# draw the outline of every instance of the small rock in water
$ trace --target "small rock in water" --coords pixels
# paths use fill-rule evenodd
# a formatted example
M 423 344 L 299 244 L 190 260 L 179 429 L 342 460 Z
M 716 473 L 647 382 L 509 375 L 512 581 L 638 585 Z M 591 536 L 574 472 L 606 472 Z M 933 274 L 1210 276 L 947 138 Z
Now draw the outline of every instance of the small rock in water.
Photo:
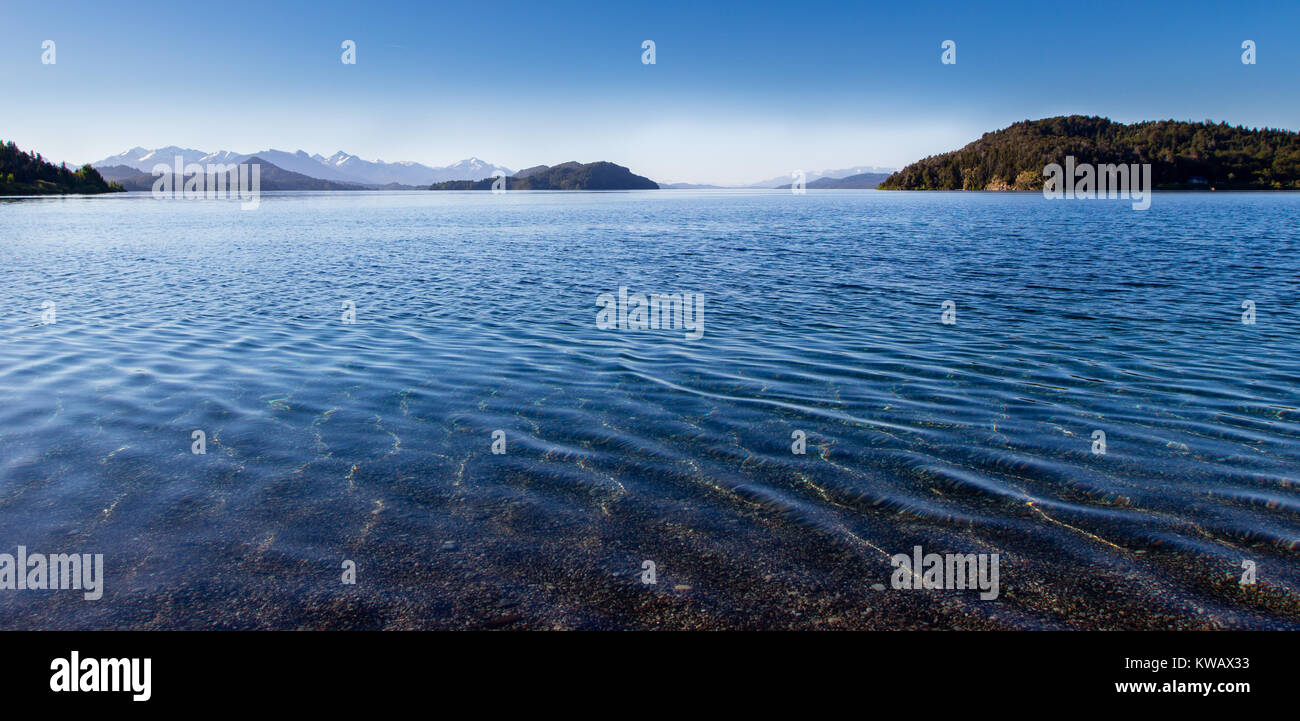
M 692 586 L 684 584 L 678 584 L 674 586 L 674 591 L 688 591 L 692 590 Z
M 441 546 L 441 550 L 446 552 L 458 550 L 458 545 L 453 541 L 444 541 Z
M 523 619 L 522 615 L 515 613 L 511 613 L 493 618 L 484 623 L 485 627 L 491 629 L 501 628 L 507 626 Z
M 880 583 L 876 583 L 871 586 L 872 589 L 876 591 L 885 591 L 885 585 Z

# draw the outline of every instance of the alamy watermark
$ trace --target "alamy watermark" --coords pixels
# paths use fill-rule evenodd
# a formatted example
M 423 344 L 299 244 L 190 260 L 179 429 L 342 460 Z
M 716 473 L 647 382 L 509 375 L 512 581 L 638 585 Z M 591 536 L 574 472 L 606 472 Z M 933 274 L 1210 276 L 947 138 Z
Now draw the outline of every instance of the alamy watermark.
M 1245 325 L 1255 325 L 1257 317 L 1256 312 L 1256 303 L 1252 300 L 1243 300 L 1241 304 L 1242 313 L 1241 314 L 1241 323 Z
M 981 600 L 993 600 L 999 596 L 999 555 L 995 554 L 923 553 L 922 547 L 918 545 L 912 549 L 912 554 L 896 554 L 891 557 L 891 564 L 895 569 L 891 576 L 891 584 L 894 589 L 979 589 Z
M 1255 585 L 1257 578 L 1257 563 L 1253 560 L 1247 559 L 1243 559 L 1241 564 L 1242 572 L 1239 582 L 1240 585 Z
M 51 675 L 49 687 L 52 692 L 132 692 L 132 701 L 148 701 L 151 697 L 151 658 L 82 658 L 79 652 L 74 650 L 65 658 L 54 658 L 50 664 Z
M 1127 198 L 1135 201 L 1131 206 L 1136 210 L 1148 210 L 1151 204 L 1152 191 L 1151 164 L 1104 164 L 1095 166 L 1088 163 L 1076 164 L 1074 156 L 1066 156 L 1064 168 L 1056 162 L 1045 166 L 1042 173 L 1046 180 L 1043 187 L 1043 197 L 1050 199 L 1098 199 L 1102 198 L 1121 199 Z
M 697 340 L 704 334 L 704 299 L 702 294 L 696 293 L 656 294 L 630 293 L 625 286 L 620 286 L 618 294 L 604 293 L 597 296 L 596 302 L 601 308 L 596 315 L 596 327 L 601 330 L 683 330 L 686 340 Z
M 162 163 L 156 164 L 151 171 L 156 179 L 152 187 L 153 199 L 181 198 L 186 200 L 205 199 L 240 199 L 242 210 L 254 210 L 260 206 L 260 185 L 261 165 L 256 163 L 223 164 L 210 163 L 205 166 L 198 163 L 185 164 L 182 157 L 176 156 L 172 166 Z
M 955 65 L 957 62 L 956 52 L 957 48 L 955 41 L 951 40 L 945 40 L 940 44 L 943 51 L 941 55 L 941 64 L 948 65 Z
M 103 554 L 56 554 L 28 553 L 26 547 L 19 545 L 16 554 L 0 553 L 0 590 L 81 590 L 85 600 L 99 600 L 103 594 Z

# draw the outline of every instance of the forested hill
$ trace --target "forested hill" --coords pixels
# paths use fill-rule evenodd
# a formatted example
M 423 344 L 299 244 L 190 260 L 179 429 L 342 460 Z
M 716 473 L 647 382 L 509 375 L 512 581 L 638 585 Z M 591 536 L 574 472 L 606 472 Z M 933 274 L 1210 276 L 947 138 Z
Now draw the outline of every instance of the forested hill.
M 88 164 L 73 172 L 62 166 L 56 166 L 43 159 L 38 153 L 30 154 L 19 149 L 13 141 L 0 143 L 0 195 L 73 194 L 91 194 L 122 191 L 121 185 L 107 183 L 96 170 Z
M 880 185 L 880 189 L 925 190 L 1041 190 L 1044 182 L 1043 168 L 1052 163 L 1064 165 L 1066 156 L 1074 156 L 1078 164 L 1150 163 L 1155 188 L 1300 189 L 1300 132 L 1270 129 L 1256 129 L 1205 122 L 1153 121 L 1127 125 L 1104 118 L 1074 115 L 1019 122 L 1004 129 L 989 133 L 959 150 L 925 158 L 893 174 Z
M 520 171 L 516 175 L 506 178 L 505 190 L 632 190 L 659 189 L 658 185 L 647 178 L 632 173 L 628 168 L 604 161 L 586 164 L 568 162 L 553 166 L 537 166 Z M 452 181 L 433 184 L 431 190 L 490 190 L 495 182 L 492 177 L 477 181 Z

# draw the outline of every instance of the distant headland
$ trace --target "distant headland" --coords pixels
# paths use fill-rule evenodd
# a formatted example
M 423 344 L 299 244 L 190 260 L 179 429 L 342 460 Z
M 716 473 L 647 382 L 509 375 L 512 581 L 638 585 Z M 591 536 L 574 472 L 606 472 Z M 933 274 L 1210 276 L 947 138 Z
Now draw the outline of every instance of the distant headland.
M 123 187 L 115 183 L 108 183 L 89 163 L 74 172 L 63 166 L 56 166 L 42 158 L 39 153 L 28 153 L 19 149 L 13 141 L 0 143 L 0 195 L 94 194 L 124 191 Z
M 628 168 L 604 161 L 584 164 L 573 161 L 553 166 L 540 165 L 522 170 L 511 176 L 492 177 L 474 181 L 451 181 L 432 184 L 430 190 L 492 190 L 495 186 L 504 190 L 640 190 L 659 189 L 659 185 L 650 179 L 632 173 Z

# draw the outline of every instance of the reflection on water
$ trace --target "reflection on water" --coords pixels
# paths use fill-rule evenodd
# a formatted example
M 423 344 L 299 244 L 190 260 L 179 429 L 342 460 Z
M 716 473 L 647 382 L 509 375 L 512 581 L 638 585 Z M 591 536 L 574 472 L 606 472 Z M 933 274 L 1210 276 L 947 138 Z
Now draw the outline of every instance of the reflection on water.
M 1160 194 L 1146 213 L 1119 202 L 1066 203 L 1020 194 L 662 192 L 636 193 L 417 193 L 267 194 L 255 213 L 221 202 L 154 201 L 145 196 L 21 201 L 0 206 L 0 550 L 105 554 L 105 598 L 91 603 L 70 592 L 0 590 L 0 626 L 54 628 L 501 628 L 736 627 L 1177 628 L 1300 627 L 1300 253 L 1300 196 L 1288 194 Z M 939 553 L 999 553 L 1002 593 L 990 602 L 973 592 L 892 590 L 890 556 L 920 545 Z M 706 301 L 704 336 L 598 329 L 596 297 L 624 286 L 646 293 L 699 293 Z M 357 584 L 340 583 L 344 558 L 357 562 Z M 1241 585 L 1243 559 L 1257 563 L 1257 584 Z M 954 301 L 956 325 L 939 322 L 943 301 Z M 657 584 L 642 584 L 643 561 L 656 562 Z M 1241 323 L 1242 301 L 1255 302 L 1256 324 Z M 205 432 L 206 455 L 192 454 L 193 430 Z M 57 323 L 40 323 L 45 300 L 56 305 Z M 494 430 L 505 431 L 505 454 L 491 453 Z M 806 436 L 807 453 L 791 452 L 796 431 Z M 344 301 L 355 303 L 356 323 L 343 323 Z M 1095 431 L 1105 433 L 1105 454 L 1093 453 Z

